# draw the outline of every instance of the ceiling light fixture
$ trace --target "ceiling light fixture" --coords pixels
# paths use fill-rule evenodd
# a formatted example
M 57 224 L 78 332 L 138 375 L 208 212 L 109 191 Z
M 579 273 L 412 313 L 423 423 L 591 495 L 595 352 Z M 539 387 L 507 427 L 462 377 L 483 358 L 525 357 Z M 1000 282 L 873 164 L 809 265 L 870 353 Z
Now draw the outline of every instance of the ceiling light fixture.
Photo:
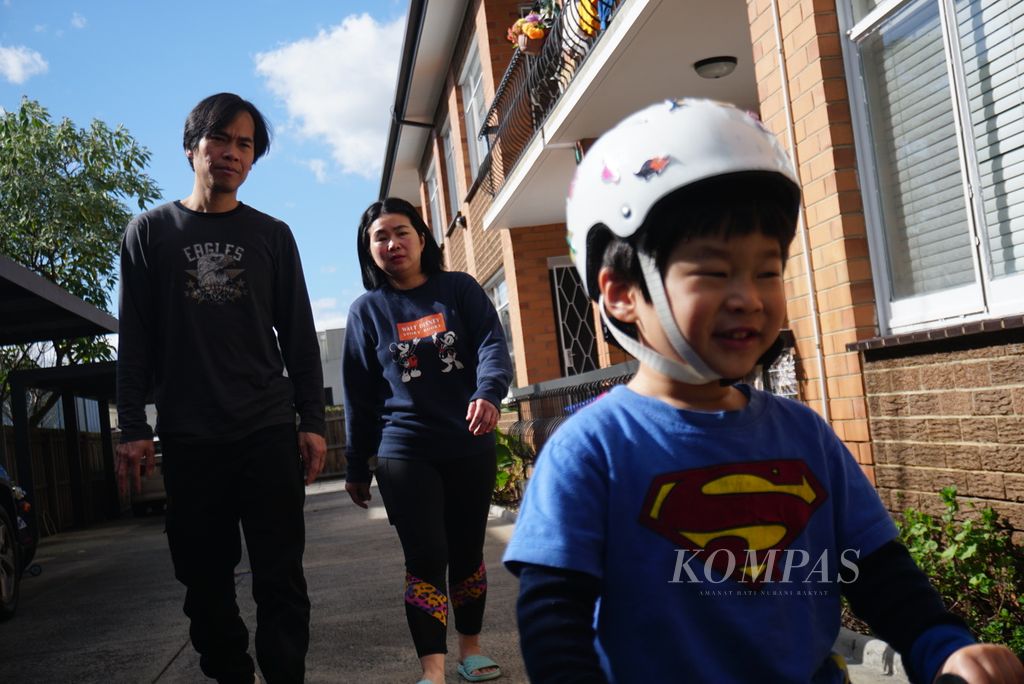
M 732 56 L 717 56 L 699 60 L 693 64 L 693 68 L 700 77 L 707 79 L 718 79 L 729 75 L 735 70 L 737 63 L 737 58 Z

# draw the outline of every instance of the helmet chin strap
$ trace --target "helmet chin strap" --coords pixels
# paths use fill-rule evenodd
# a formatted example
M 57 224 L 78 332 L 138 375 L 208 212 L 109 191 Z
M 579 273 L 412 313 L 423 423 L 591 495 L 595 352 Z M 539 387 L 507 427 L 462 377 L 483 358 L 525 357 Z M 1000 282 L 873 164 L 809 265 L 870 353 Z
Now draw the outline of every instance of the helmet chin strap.
M 710 369 L 684 341 L 688 355 L 678 354 L 684 361 L 661 354 L 642 344 L 623 330 L 604 308 L 604 295 L 601 295 L 598 304 L 604 324 L 618 343 L 644 365 L 676 381 L 690 385 L 705 385 L 722 377 Z M 699 368 L 689 364 L 687 356 L 697 359 Z M 680 335 L 677 328 L 676 334 Z
M 681 361 L 663 355 L 641 344 L 622 330 L 605 312 L 603 295 L 599 302 L 602 319 L 616 340 L 627 352 L 655 370 L 681 383 L 700 385 L 720 380 L 722 376 L 710 368 L 683 337 L 671 313 L 662 279 L 653 258 L 646 254 L 638 253 L 640 264 L 650 296 L 661 326 L 674 350 Z

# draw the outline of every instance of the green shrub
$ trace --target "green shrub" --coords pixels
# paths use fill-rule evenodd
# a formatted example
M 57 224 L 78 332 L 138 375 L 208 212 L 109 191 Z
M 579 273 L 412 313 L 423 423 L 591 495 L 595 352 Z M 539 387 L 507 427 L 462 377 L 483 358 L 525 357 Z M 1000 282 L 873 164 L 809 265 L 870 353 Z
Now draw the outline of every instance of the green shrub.
M 533 459 L 533 451 L 519 439 L 496 428 L 496 445 L 498 469 L 492 501 L 497 504 L 507 506 L 514 509 L 518 508 L 526 478 L 527 466 Z
M 900 537 L 921 569 L 926 573 L 952 612 L 962 617 L 981 641 L 1008 645 L 1016 654 L 1024 653 L 1024 547 L 1013 544 L 1011 527 L 1005 519 L 1000 519 L 991 507 L 982 508 L 977 519 L 957 520 L 960 508 L 955 487 L 948 487 L 939 492 L 946 509 L 939 517 L 908 508 L 898 522 Z

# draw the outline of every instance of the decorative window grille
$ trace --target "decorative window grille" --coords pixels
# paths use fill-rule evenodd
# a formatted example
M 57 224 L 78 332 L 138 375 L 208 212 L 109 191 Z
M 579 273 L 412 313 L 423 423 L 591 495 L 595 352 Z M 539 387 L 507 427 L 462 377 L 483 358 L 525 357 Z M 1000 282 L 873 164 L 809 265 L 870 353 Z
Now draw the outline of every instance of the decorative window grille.
M 549 268 L 553 299 L 555 304 L 556 325 L 560 353 L 560 364 L 563 376 L 571 376 L 598 368 L 597 348 L 592 305 L 583 288 L 576 270 L 567 257 L 549 258 Z

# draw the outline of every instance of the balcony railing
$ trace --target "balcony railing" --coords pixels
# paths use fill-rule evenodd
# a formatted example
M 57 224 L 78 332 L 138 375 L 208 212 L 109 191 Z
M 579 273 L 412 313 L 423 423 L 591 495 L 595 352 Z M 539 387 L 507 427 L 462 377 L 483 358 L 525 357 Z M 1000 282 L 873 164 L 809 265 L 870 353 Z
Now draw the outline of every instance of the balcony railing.
M 626 0 L 564 0 L 538 54 L 528 54 L 520 49 L 516 50 L 496 91 L 495 98 L 485 118 L 479 137 L 487 137 L 490 152 L 481 165 L 480 186 L 492 196 L 496 195 L 535 134 L 545 120 L 615 16 L 617 10 Z

